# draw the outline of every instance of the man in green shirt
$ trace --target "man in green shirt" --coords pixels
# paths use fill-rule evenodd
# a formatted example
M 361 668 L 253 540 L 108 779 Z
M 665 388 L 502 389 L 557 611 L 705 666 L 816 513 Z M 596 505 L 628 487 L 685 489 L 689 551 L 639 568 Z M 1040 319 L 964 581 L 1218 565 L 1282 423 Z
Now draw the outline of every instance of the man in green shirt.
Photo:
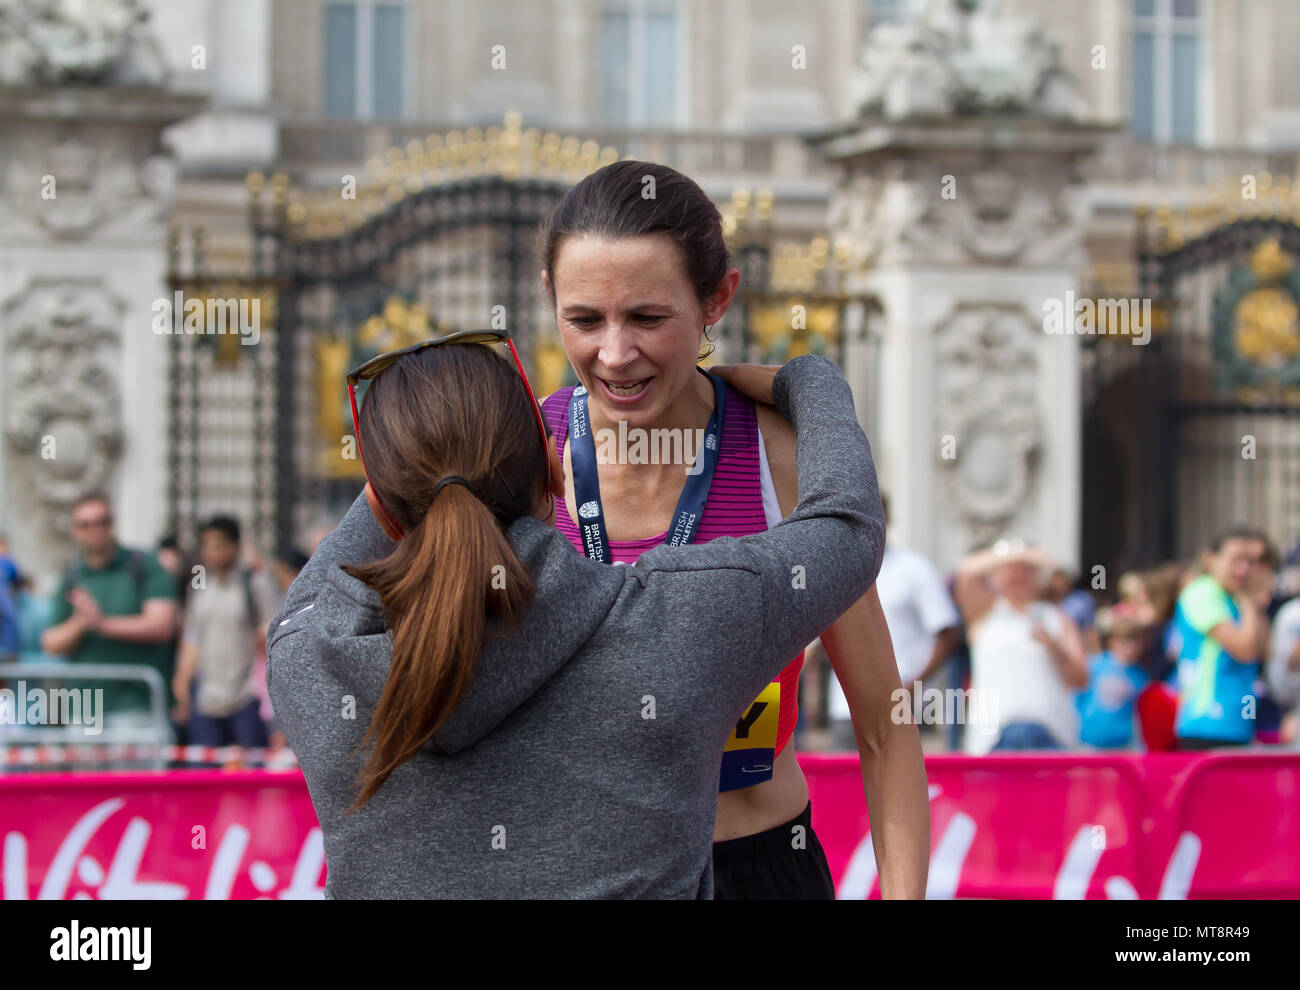
M 166 702 L 169 710 L 175 705 L 169 689 L 174 661 L 172 646 L 177 620 L 176 583 L 152 554 L 121 547 L 115 539 L 110 501 L 102 493 L 84 496 L 72 509 L 72 536 L 80 549 L 75 562 L 60 582 L 54 597 L 49 627 L 42 633 L 41 646 L 46 653 L 74 662 L 148 665 L 158 671 L 167 687 Z M 103 688 L 105 725 L 143 725 L 150 708 L 150 693 L 143 681 L 100 681 L 65 685 L 78 688 Z

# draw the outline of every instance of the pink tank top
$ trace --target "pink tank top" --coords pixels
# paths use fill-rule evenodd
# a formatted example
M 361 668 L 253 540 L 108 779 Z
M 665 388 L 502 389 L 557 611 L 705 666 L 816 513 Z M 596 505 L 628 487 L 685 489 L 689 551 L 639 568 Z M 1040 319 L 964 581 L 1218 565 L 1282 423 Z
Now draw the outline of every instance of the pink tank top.
M 703 543 L 721 536 L 738 537 L 764 531 L 768 528 L 763 505 L 759 446 L 761 440 L 753 401 L 726 385 L 720 453 L 695 542 Z M 737 789 L 771 778 L 762 772 L 764 752 L 772 759 L 788 745 L 798 718 L 797 688 L 804 657 L 802 650 L 749 708 L 728 741 L 724 762 L 721 791 Z M 555 392 L 542 403 L 547 424 L 555 438 L 561 461 L 568 433 L 568 408 L 573 389 L 573 385 Z M 637 540 L 607 540 L 612 561 L 632 565 L 642 553 L 665 542 L 667 532 Z M 582 538 L 568 511 L 565 499 L 559 498 L 556 509 L 556 526 L 581 554 Z

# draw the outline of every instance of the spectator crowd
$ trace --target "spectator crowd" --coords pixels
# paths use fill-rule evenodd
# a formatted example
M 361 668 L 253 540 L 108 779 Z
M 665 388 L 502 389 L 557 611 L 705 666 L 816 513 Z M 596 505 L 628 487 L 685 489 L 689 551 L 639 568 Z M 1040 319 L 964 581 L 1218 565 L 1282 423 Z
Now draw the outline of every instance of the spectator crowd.
M 111 503 L 106 495 L 94 493 L 82 497 L 71 510 L 71 535 L 77 550 L 48 599 L 37 595 L 30 577 L 22 572 L 0 536 L 0 661 L 40 665 L 58 662 L 86 665 L 86 680 L 59 679 L 56 685 L 66 690 L 102 692 L 102 728 L 116 741 L 153 742 L 177 746 L 265 748 L 283 746 L 265 688 L 265 629 L 307 558 L 300 550 L 284 549 L 269 563 L 242 541 L 239 520 L 218 514 L 200 524 L 194 549 L 185 548 L 175 535 L 163 539 L 155 552 L 122 546 L 117 540 Z M 144 668 L 156 672 L 163 686 L 163 718 L 159 718 Z M 108 679 L 106 665 L 131 668 Z M 165 725 L 167 738 L 156 739 L 159 724 Z
M 1213 537 L 1197 559 L 1122 574 L 1111 591 L 1101 568 L 1076 582 L 1041 550 L 1010 538 L 964 557 L 947 583 L 923 554 L 888 543 L 876 586 L 894 645 L 902 690 L 910 698 L 916 690 L 957 693 L 962 704 L 935 709 L 958 717 L 922 721 L 921 731 L 944 735 L 927 747 L 976 754 L 1013 750 L 1194 750 L 1252 745 L 1300 744 L 1300 543 L 1282 566 L 1271 540 L 1258 529 L 1238 525 Z M 831 674 L 824 677 L 830 743 L 837 749 L 857 749 L 843 694 Z M 910 701 L 899 709 L 908 716 L 915 709 Z M 808 711 L 822 711 L 815 697 Z
M 1212 538 L 1198 559 L 1122 574 L 1112 592 L 1092 574 L 1076 583 L 1041 550 L 1010 538 L 968 555 L 946 581 L 925 555 L 888 541 L 876 587 L 892 638 L 906 716 L 912 717 L 914 692 L 937 690 L 962 697 L 956 716 L 921 722 L 931 748 L 978 754 L 1012 750 L 1189 750 L 1257 744 L 1300 744 L 1300 544 L 1282 567 L 1268 536 L 1250 527 L 1234 527 Z M 73 506 L 70 530 L 77 549 L 49 598 L 38 596 L 0 534 L 0 662 L 112 665 L 152 668 L 163 680 L 168 742 L 180 746 L 282 748 L 265 685 L 265 629 L 308 556 L 288 547 L 268 561 L 243 541 L 239 520 L 218 514 L 201 523 L 192 548 L 170 535 L 152 552 L 119 545 L 108 497 L 91 493 Z M 816 642 L 810 652 L 812 676 L 803 678 L 799 735 L 803 748 L 816 748 L 816 727 L 829 749 L 857 749 L 844 695 Z M 159 725 L 145 679 L 88 679 L 62 687 L 103 689 L 103 727 L 145 737 Z M 14 715 L 0 711 L 0 746 Z

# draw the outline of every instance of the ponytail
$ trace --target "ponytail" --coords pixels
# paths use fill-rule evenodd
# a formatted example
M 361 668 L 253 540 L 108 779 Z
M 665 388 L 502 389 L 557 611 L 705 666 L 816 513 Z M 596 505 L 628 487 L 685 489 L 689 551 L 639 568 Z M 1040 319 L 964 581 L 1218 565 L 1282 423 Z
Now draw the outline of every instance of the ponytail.
M 393 654 L 386 685 L 359 749 L 373 742 L 373 748 L 358 778 L 359 794 L 348 813 L 365 805 L 397 768 L 417 754 L 451 715 L 471 681 L 490 615 L 514 623 L 535 591 L 530 574 L 516 556 L 495 513 L 465 485 L 449 484 L 436 494 L 423 518 L 400 540 L 389 557 L 367 564 L 342 568 L 371 587 L 381 599 L 392 638 Z

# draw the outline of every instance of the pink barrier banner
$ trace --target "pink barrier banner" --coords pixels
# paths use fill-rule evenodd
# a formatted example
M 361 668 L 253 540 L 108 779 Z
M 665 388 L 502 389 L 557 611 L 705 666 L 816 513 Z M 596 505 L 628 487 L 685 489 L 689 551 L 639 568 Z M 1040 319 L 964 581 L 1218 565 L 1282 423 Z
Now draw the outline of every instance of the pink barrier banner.
M 931 821 L 931 859 L 927 895 L 931 899 L 962 898 L 1105 899 L 1300 898 L 1300 752 L 1232 754 L 1020 754 L 927 757 Z M 840 899 L 879 898 L 879 886 L 857 757 L 836 755 L 801 755 L 812 796 L 814 827 L 827 855 Z
M 1241 754 L 1049 755 L 932 756 L 927 760 L 932 828 L 930 898 L 1300 898 L 1300 753 Z M 321 837 L 300 771 L 239 770 L 202 772 L 18 774 L 0 777 L 0 894 L 5 899 L 298 899 L 322 897 L 326 872 Z M 857 756 L 803 754 L 818 835 L 826 851 L 841 900 L 880 896 Z
M 190 771 L 123 773 L 21 774 L 0 778 L 0 854 L 3 858 L 0 888 L 4 899 L 302 899 L 323 897 L 325 870 L 322 837 L 300 770 Z

